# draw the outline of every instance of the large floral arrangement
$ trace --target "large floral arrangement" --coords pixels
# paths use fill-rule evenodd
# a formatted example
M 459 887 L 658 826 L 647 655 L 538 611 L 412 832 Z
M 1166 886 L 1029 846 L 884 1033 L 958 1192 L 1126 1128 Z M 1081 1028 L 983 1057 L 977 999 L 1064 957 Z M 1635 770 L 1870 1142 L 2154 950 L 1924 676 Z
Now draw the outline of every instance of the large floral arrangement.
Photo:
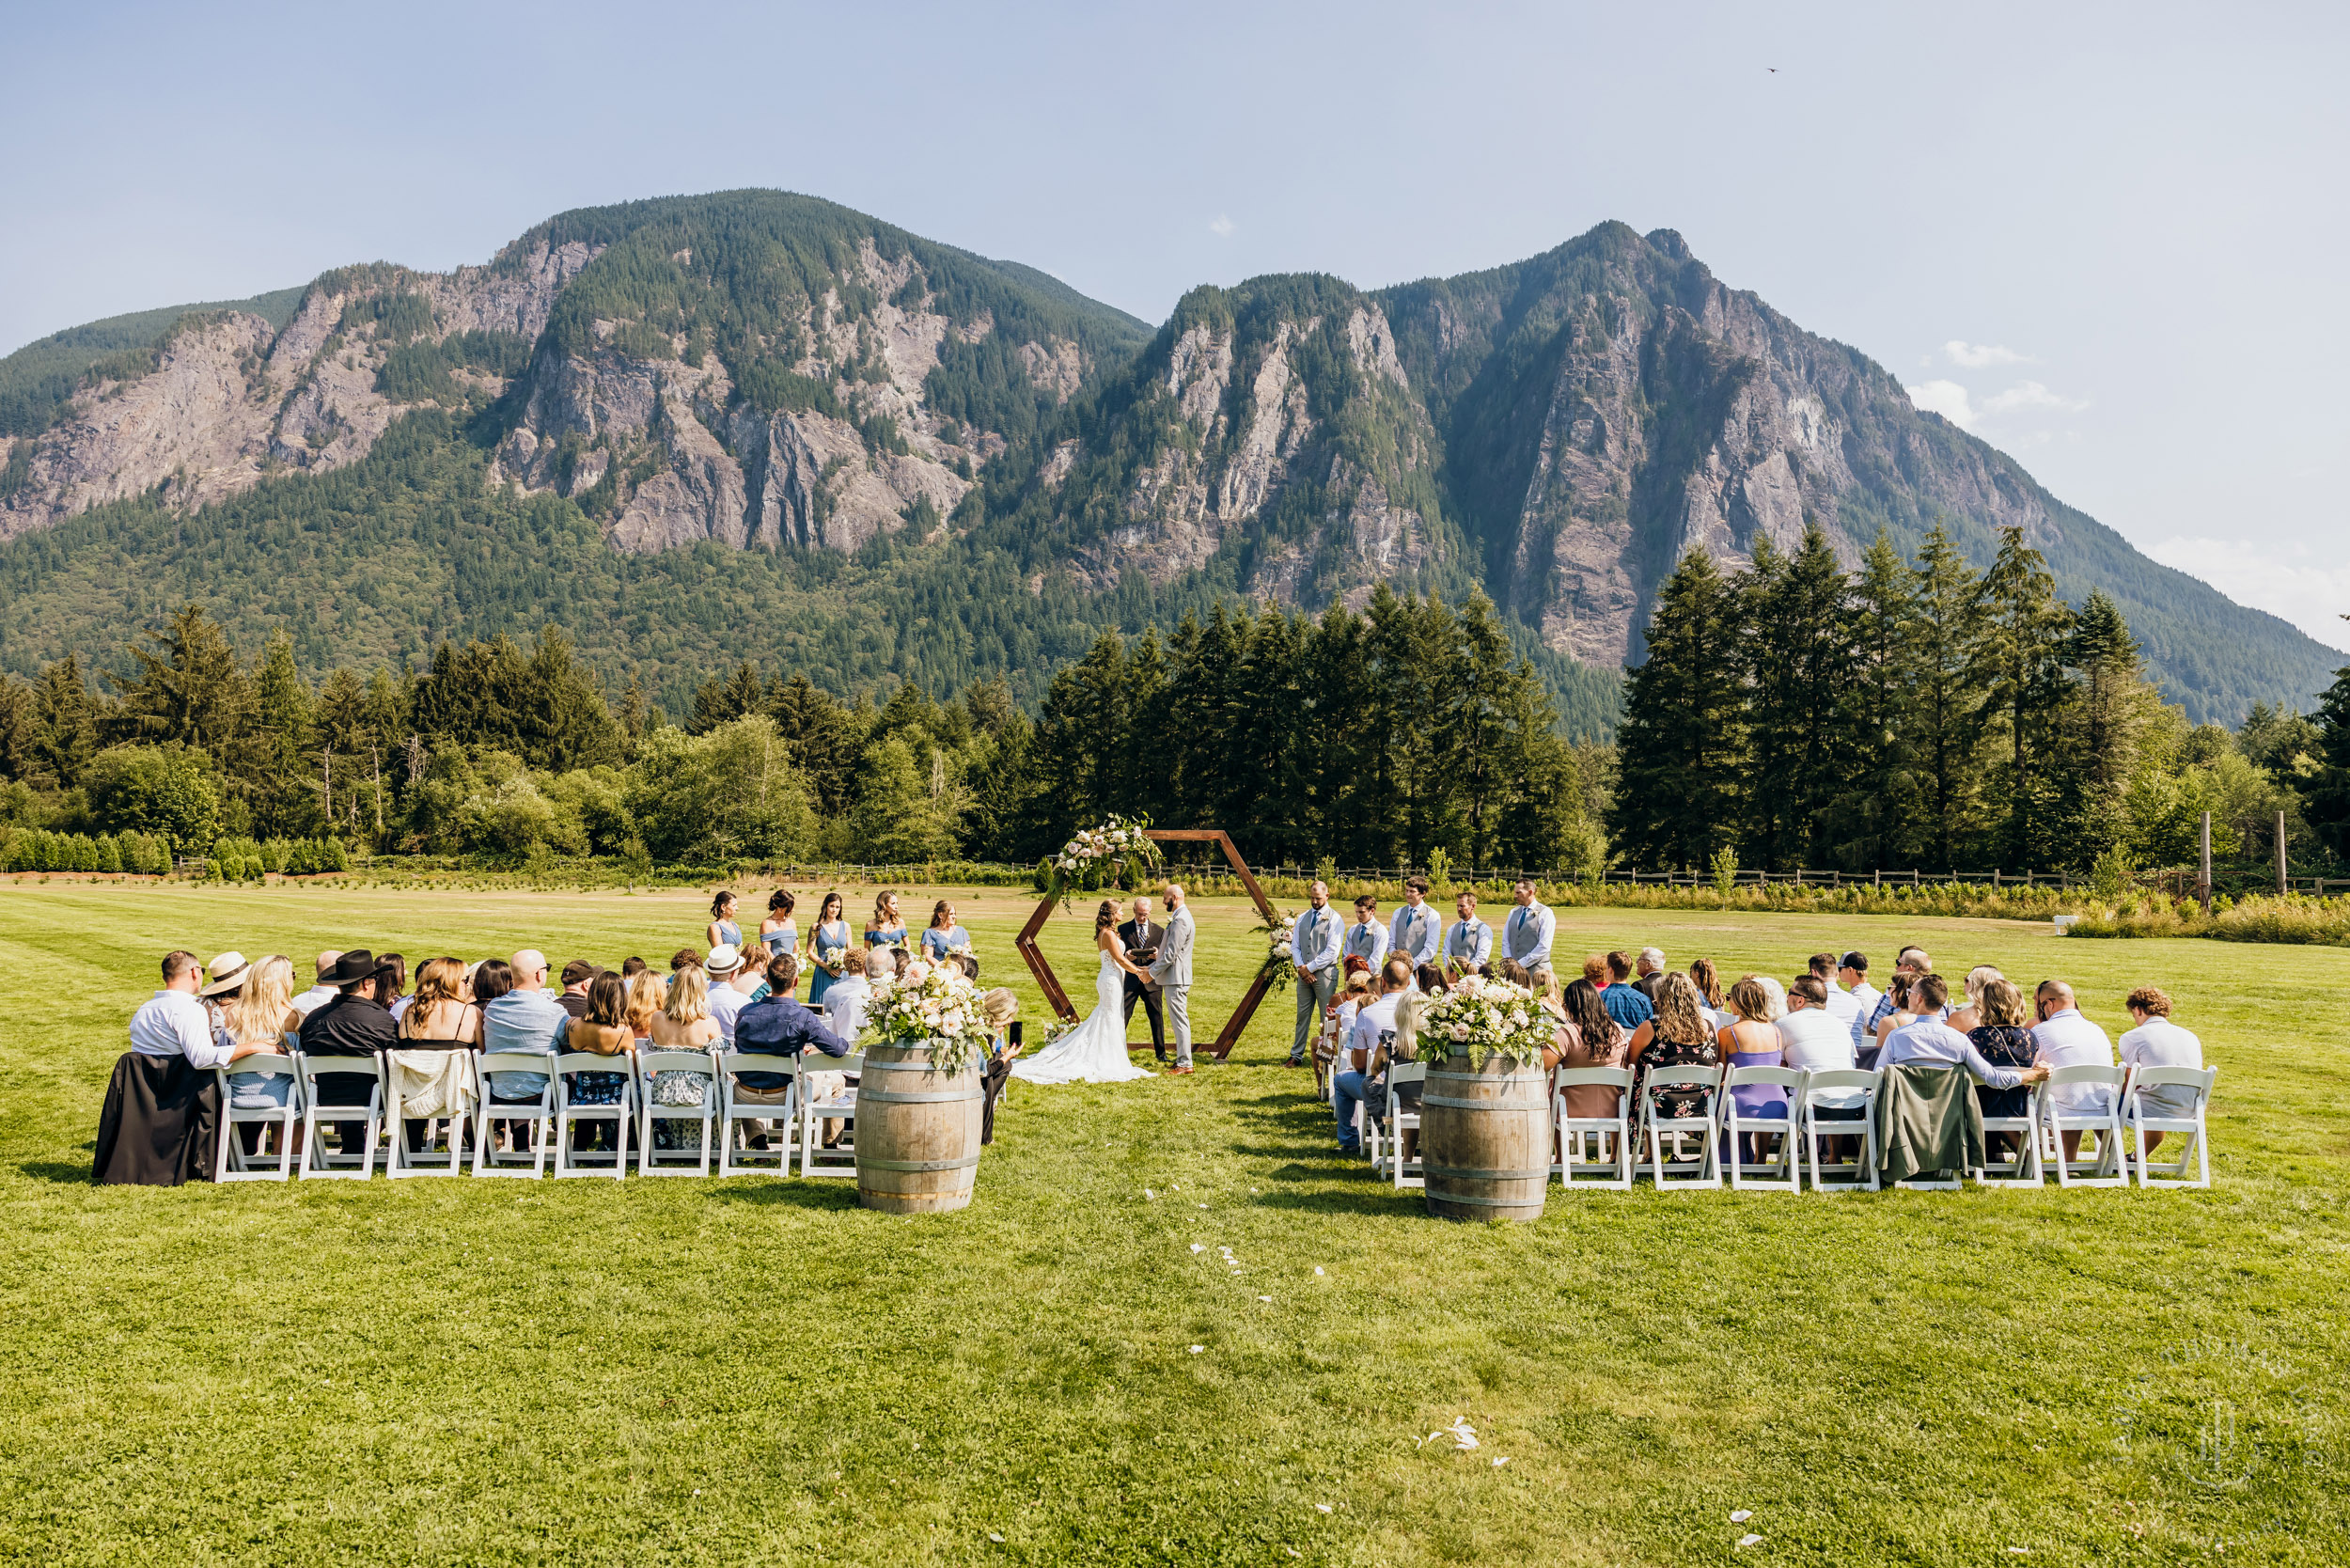
M 956 1074 L 992 1047 L 992 1030 L 979 1010 L 979 991 L 958 965 L 916 959 L 908 964 L 898 979 L 874 980 L 867 1009 L 867 1027 L 861 1039 L 896 1044 L 928 1046 L 938 1071 Z
M 1046 857 L 1039 868 L 1045 892 L 1067 905 L 1074 891 L 1118 885 L 1138 890 L 1164 864 L 1160 850 L 1147 836 L 1148 819 L 1110 816 L 1099 827 L 1079 831 L 1058 852 Z
M 1261 965 L 1259 977 L 1272 992 L 1286 989 L 1294 977 L 1295 929 L 1299 916 L 1292 913 L 1260 924 L 1256 929 L 1266 941 L 1268 950 Z
M 1448 993 L 1428 1006 L 1421 1015 L 1417 1033 L 1424 1055 L 1467 1057 L 1480 1072 L 1495 1056 L 1502 1056 L 1515 1068 L 1537 1063 L 1555 1034 L 1556 1023 L 1528 989 L 1499 980 L 1466 975 Z

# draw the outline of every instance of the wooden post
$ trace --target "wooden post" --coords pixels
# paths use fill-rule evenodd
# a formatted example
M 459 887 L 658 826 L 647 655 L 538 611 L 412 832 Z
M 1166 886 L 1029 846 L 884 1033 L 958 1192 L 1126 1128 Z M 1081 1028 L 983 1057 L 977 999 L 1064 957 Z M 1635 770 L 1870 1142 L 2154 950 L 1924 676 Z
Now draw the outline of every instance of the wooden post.
M 2275 855 L 2279 896 L 2283 897 L 2289 890 L 2286 824 L 2286 814 L 2280 810 L 2277 815 L 2275 841 Z
M 2201 813 L 2200 827 L 2199 881 L 2198 896 L 2204 914 L 2208 916 L 2211 912 L 2212 897 L 2211 889 L 2212 869 L 2211 830 L 2212 817 L 2209 811 Z

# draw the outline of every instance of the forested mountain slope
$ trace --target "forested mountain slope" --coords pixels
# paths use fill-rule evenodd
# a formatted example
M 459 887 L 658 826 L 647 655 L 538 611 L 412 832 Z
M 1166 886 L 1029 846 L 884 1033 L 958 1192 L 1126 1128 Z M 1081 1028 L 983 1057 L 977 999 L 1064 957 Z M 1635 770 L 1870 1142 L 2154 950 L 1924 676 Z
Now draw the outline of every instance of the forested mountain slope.
M 998 673 L 1028 698 L 1103 629 L 1133 631 L 1232 597 L 1361 605 L 1374 585 L 1492 596 L 1574 729 L 1604 729 L 1658 584 L 1690 547 L 1740 565 L 1761 534 L 1790 546 L 1816 521 L 1849 564 L 1882 526 L 1908 552 L 1939 517 L 1981 563 L 2003 525 L 2021 525 L 2074 598 L 2100 587 L 2124 607 L 2168 695 L 2198 717 L 2234 717 L 2258 698 L 2302 707 L 2339 660 L 2291 628 L 2144 558 L 1988 446 L 1916 409 L 1885 369 L 1718 283 L 1674 235 L 1606 225 L 1543 256 L 1492 271 L 1370 291 L 1315 274 L 1192 290 L 1158 333 L 1026 266 L 976 257 L 813 197 L 737 191 L 566 212 L 521 235 L 485 265 L 436 275 L 382 263 L 337 270 L 297 294 L 95 322 L 0 362 L 0 663 L 24 672 L 70 650 L 103 662 L 164 608 L 201 601 L 252 648 L 284 625 L 308 666 L 423 656 L 437 639 L 564 624 L 610 679 L 634 674 L 675 710 L 701 679 L 747 658 L 774 659 L 843 690 L 907 677 L 938 693 Z

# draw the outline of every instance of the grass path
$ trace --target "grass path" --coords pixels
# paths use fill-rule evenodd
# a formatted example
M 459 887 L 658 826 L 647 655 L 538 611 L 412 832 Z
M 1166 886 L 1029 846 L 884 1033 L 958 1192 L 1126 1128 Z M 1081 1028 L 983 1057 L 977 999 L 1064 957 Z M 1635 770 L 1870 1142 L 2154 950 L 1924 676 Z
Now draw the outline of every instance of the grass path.
M 1186 1080 L 1015 1091 L 968 1212 L 911 1219 L 863 1213 L 844 1182 L 399 1183 L 94 1190 L 85 1179 L 104 1080 L 162 949 L 310 952 L 357 942 L 403 951 L 661 957 L 696 938 L 704 907 L 690 896 L 104 888 L 0 886 L 0 1557 L 9 1560 L 986 1563 L 2333 1563 L 2350 1560 L 2343 1082 L 2350 952 L 2178 942 L 2060 942 L 2041 929 L 1995 922 L 1568 911 L 1560 950 L 1642 943 L 1788 976 L 1812 949 L 1925 940 L 1947 973 L 1987 960 L 2026 982 L 2062 973 L 2110 1029 L 2129 984 L 2165 983 L 2221 1069 L 2212 1193 L 1555 1195 L 1535 1227 L 1449 1227 L 1336 1154 L 1308 1075 L 1279 1071 L 1292 1004 L 1274 996 L 1234 1058 Z M 1203 903 L 1200 1019 L 1212 1033 L 1256 961 L 1250 908 Z M 1010 941 L 1032 902 L 1002 890 L 959 890 L 991 981 L 1016 976 L 1030 1021 L 1043 1016 Z M 1065 984 L 1089 973 L 1083 909 L 1047 930 Z M 1413 1441 L 1464 1415 L 1482 1439 L 1474 1453 Z

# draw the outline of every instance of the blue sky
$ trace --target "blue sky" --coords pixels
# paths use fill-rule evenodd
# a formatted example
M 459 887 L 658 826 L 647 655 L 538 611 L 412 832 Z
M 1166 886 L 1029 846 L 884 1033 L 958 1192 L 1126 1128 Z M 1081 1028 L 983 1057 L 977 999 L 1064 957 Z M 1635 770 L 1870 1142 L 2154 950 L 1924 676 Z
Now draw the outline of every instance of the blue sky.
M 1920 399 L 2023 459 L 2051 488 L 2157 556 L 2350 649 L 2350 504 L 2343 495 L 2350 311 L 2342 289 L 2350 8 L 2309 5 L 1854 7 L 940 6 L 498 5 L 380 8 L 10 6 L 0 66 L 0 350 L 103 314 L 291 285 L 340 262 L 382 259 L 438 269 L 478 259 L 551 212 L 634 196 L 760 184 L 818 193 L 948 243 L 1031 263 L 1152 321 L 1191 284 L 1318 268 L 1369 286 L 1494 265 L 1543 250 L 1607 219 L 1679 229 L 1719 276 L 1886 363 Z

